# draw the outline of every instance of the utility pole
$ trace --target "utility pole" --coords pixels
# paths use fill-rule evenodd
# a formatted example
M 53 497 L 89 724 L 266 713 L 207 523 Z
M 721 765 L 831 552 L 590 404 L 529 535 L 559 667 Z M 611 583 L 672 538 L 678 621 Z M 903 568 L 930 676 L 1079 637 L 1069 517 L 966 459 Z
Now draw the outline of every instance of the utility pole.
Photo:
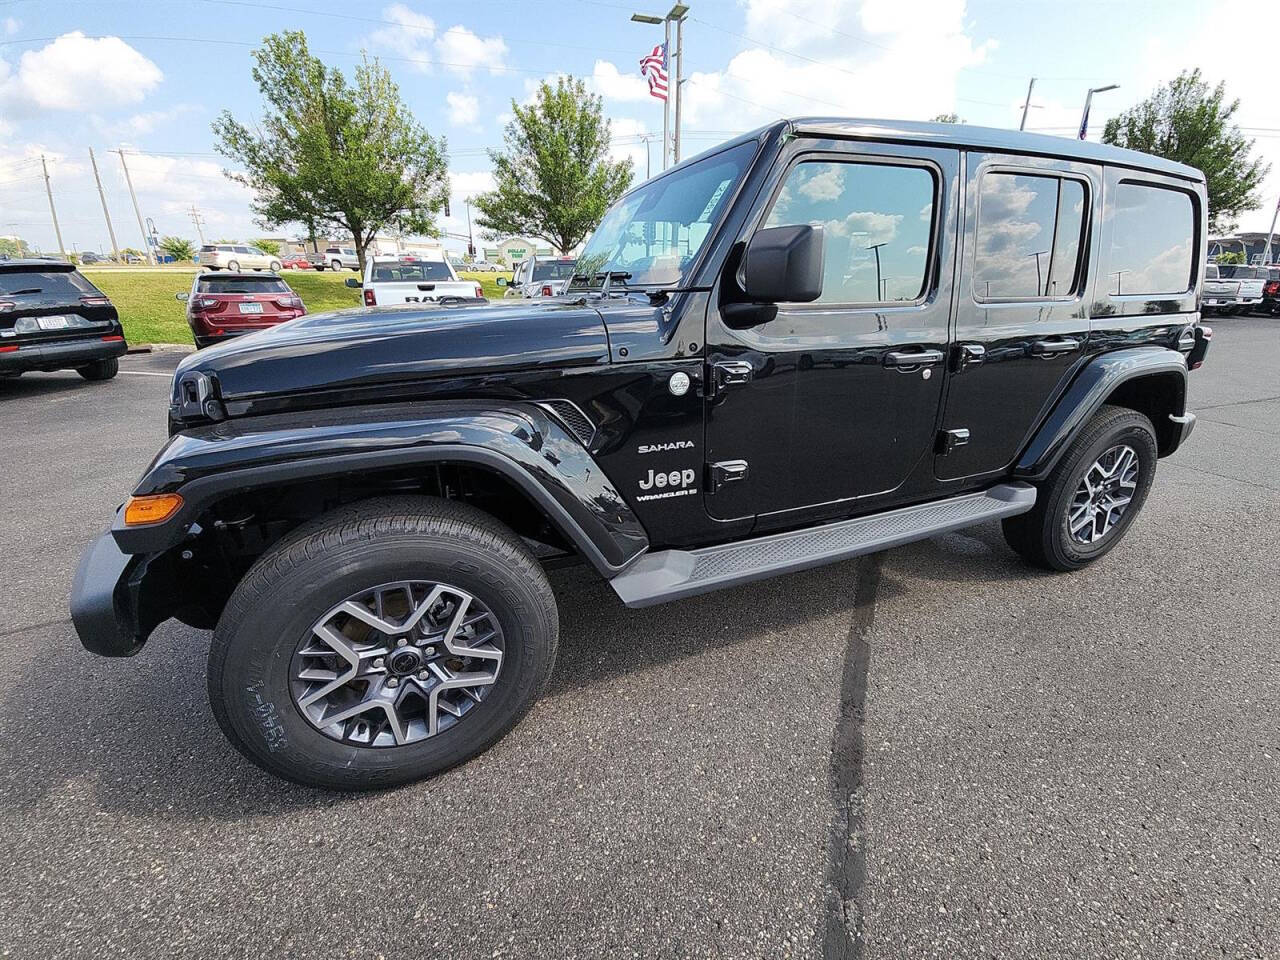
M 200 213 L 193 203 L 189 210 L 189 216 L 197 230 L 201 245 L 205 245 L 205 239 L 202 228 L 203 223 L 203 219 Z
M 1268 238 L 1266 246 L 1264 250 L 1263 263 L 1268 265 L 1271 261 L 1271 253 L 1277 220 L 1280 215 L 1280 201 L 1278 201 L 1276 207 L 1268 234 Z
M 465 200 L 467 214 L 468 234 L 468 253 L 474 262 L 475 254 L 476 256 L 472 226 L 470 208 L 472 198 L 468 197 Z
M 683 4 L 677 3 L 668 16 L 676 15 L 676 57 L 674 151 L 674 161 L 677 165 L 681 159 L 681 113 L 683 74 L 683 24 L 689 8 Z
M 149 265 L 155 266 L 155 260 L 148 235 L 144 226 L 136 196 L 128 169 L 124 151 L 121 149 L 116 151 L 120 158 L 140 231 L 144 242 L 144 252 Z
M 93 149 L 90 146 L 89 150 L 93 172 L 97 186 L 111 242 L 113 259 L 119 260 L 119 250 L 116 237 L 101 181 Z
M 1021 120 L 1019 127 L 1020 131 L 1024 130 L 1028 112 L 1031 104 L 1031 98 L 1032 92 L 1037 78 L 1032 77 L 1029 84 L 1023 108 Z
M 50 178 L 48 173 L 46 160 L 44 155 L 41 155 L 42 168 L 51 215 L 59 250 L 64 260 L 67 257 L 61 234 L 51 189 Z

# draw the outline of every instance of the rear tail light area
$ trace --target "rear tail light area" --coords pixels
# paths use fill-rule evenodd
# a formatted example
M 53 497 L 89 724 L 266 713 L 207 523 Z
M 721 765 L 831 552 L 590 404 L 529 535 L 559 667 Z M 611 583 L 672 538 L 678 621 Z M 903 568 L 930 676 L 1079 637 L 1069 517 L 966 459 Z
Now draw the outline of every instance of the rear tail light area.
M 0 313 L 4 313 L 12 310 L 16 308 L 16 302 L 5 300 L 0 300 Z
M 1280 294 L 1280 280 L 1274 280 L 1272 281 L 1268 281 L 1264 286 L 1264 295 L 1273 296 Z
M 370 289 L 365 289 L 363 292 L 363 301 L 366 306 L 376 306 L 376 299 L 374 290 Z
M 297 295 L 291 295 L 278 298 L 274 301 L 276 305 L 283 309 L 292 310 L 299 310 L 303 308 L 302 300 Z
M 478 282 L 474 285 L 475 297 L 480 300 L 484 295 L 482 286 Z
M 553 295 L 553 291 L 551 285 L 543 285 L 541 289 L 541 295 L 545 297 L 549 297 Z
M 221 307 L 224 302 L 218 298 L 198 296 L 190 301 L 192 307 L 196 312 L 205 311 L 210 311 Z
M 83 305 L 90 306 L 109 306 L 110 302 L 109 298 L 102 296 L 81 296 L 80 301 Z

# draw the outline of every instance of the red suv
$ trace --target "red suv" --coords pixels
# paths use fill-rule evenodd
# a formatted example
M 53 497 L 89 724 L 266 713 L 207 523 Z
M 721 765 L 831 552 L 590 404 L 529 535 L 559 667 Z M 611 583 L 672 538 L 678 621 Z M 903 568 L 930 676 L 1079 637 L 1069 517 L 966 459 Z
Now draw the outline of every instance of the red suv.
M 269 327 L 304 315 L 306 311 L 301 299 L 295 294 L 285 281 L 275 274 L 218 272 L 196 274 L 190 293 L 176 293 L 177 300 L 187 303 L 186 316 L 197 348 Z

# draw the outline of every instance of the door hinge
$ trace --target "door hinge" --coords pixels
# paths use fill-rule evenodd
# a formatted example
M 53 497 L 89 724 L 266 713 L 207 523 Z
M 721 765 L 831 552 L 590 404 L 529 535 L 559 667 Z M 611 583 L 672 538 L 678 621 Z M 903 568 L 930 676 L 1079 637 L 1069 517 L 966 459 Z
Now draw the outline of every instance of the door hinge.
M 748 475 L 748 463 L 744 460 L 733 460 L 708 464 L 708 484 L 709 492 L 714 493 L 726 484 L 746 479 Z
M 941 455 L 946 455 L 958 448 L 968 444 L 970 437 L 970 431 L 966 427 L 940 431 L 937 437 L 936 452 Z
M 708 393 L 718 393 L 727 387 L 746 384 L 753 378 L 754 368 L 749 361 L 719 361 L 711 364 L 711 373 L 708 384 Z

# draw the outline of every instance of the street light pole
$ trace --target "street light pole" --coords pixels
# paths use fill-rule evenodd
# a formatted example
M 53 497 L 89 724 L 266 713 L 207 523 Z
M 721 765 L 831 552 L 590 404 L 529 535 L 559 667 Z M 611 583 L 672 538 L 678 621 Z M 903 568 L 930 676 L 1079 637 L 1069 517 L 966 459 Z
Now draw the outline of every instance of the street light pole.
M 682 24 L 688 13 L 690 7 L 677 1 L 665 17 L 635 13 L 629 18 L 634 22 L 656 25 L 661 22 L 664 26 L 664 48 L 668 79 L 668 91 L 664 98 L 663 119 L 664 124 L 662 169 L 666 170 L 672 161 L 673 154 L 675 162 L 679 162 L 680 154 L 681 86 L 683 78 Z M 671 82 L 674 72 L 675 130 L 673 138 L 671 128 Z M 671 23 L 676 22 L 676 50 L 673 56 L 671 48 Z
M 1112 84 L 1107 86 L 1096 88 L 1090 88 L 1087 92 L 1086 100 L 1084 106 L 1078 137 L 1081 141 L 1086 139 L 1089 116 L 1092 96 L 1096 93 L 1107 92 L 1118 88 L 1119 84 Z
M 66 260 L 66 252 L 61 233 L 57 217 L 56 210 L 51 189 L 50 179 L 47 168 L 47 164 L 44 155 L 41 155 L 41 160 L 43 176 L 45 182 L 49 205 L 56 238 L 61 256 Z
M 678 9 L 682 11 L 676 20 L 676 48 L 675 107 L 674 152 L 674 161 L 677 165 L 681 159 L 681 113 L 683 74 L 683 24 L 688 7 L 678 4 L 672 11 L 673 15 Z

